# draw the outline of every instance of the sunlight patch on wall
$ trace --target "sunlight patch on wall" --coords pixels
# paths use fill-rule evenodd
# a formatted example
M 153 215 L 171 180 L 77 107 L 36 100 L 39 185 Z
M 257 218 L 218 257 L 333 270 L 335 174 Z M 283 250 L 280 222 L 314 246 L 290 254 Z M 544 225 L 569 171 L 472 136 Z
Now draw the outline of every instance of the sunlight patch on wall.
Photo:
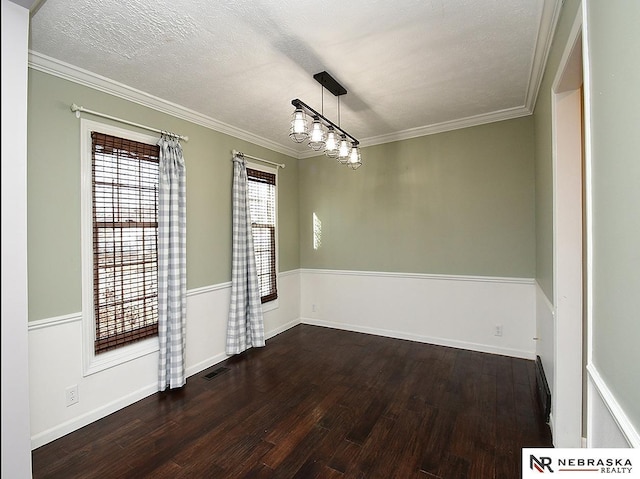
M 313 214 L 313 246 L 314 250 L 318 250 L 321 246 L 322 234 L 322 225 L 321 221 L 314 211 Z

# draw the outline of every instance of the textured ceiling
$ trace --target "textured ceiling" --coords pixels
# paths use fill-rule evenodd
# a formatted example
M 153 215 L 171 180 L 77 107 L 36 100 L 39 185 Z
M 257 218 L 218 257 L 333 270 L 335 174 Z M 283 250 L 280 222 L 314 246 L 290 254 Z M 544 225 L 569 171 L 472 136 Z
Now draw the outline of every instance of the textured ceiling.
M 365 145 L 530 114 L 561 0 L 218 0 L 46 0 L 32 17 L 30 35 L 31 65 L 43 69 L 99 78 L 102 84 L 111 80 L 120 90 L 132 88 L 128 96 L 145 103 L 145 97 L 163 101 L 202 123 L 296 156 L 305 156 L 305 147 L 292 143 L 287 136 L 293 98 L 299 98 L 337 123 L 337 98 L 323 91 L 312 75 L 325 69 L 349 91 L 340 101 L 340 125 Z

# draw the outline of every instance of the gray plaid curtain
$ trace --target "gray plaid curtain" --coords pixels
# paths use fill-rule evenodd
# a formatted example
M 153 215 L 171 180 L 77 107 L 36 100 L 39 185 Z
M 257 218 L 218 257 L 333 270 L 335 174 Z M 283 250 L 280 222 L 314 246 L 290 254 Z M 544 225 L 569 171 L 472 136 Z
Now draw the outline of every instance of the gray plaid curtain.
M 247 197 L 247 175 L 245 159 L 242 155 L 236 155 L 233 159 L 234 168 L 233 187 L 233 213 L 232 276 L 231 297 L 227 333 L 226 354 L 238 354 L 251 347 L 260 347 L 265 345 L 263 317 L 254 250 L 249 205 Z
M 175 136 L 163 134 L 158 143 L 160 147 L 159 162 L 158 249 L 158 319 L 159 355 L 159 390 L 182 387 L 186 382 L 185 373 L 186 309 L 186 175 L 185 164 L 181 145 Z

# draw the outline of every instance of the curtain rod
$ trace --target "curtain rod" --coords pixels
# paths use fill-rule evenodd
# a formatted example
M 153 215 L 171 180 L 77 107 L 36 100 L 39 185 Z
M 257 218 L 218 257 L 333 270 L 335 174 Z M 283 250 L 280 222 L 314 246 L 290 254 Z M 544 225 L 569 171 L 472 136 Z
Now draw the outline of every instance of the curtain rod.
M 233 156 L 240 155 L 246 158 L 262 162 L 276 166 L 284 169 L 286 165 L 274 162 L 253 156 L 245 154 L 239 151 L 235 150 L 232 151 L 233 155 Z
M 188 136 L 184 136 L 167 131 L 143 125 L 119 118 L 102 113 L 87 109 L 74 103 L 70 107 L 72 112 L 75 112 L 77 118 L 80 118 L 80 113 L 83 112 L 91 114 L 116 121 L 133 126 L 155 132 L 162 134 L 166 134 L 177 137 L 181 140 L 188 141 Z

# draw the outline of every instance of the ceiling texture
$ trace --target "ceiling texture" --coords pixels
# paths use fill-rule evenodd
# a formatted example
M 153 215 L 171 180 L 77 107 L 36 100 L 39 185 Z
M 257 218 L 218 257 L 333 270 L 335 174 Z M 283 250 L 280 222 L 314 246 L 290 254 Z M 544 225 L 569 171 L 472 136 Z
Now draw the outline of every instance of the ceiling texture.
M 367 146 L 532 114 L 534 105 L 562 0 L 78 0 L 45 0 L 31 11 L 29 66 L 73 80 L 298 158 L 313 155 L 305 145 L 294 144 L 288 137 L 293 99 L 300 98 Z M 312 75 L 325 70 L 346 88 L 347 94 L 340 97 L 339 122 L 337 97 L 322 88 Z

